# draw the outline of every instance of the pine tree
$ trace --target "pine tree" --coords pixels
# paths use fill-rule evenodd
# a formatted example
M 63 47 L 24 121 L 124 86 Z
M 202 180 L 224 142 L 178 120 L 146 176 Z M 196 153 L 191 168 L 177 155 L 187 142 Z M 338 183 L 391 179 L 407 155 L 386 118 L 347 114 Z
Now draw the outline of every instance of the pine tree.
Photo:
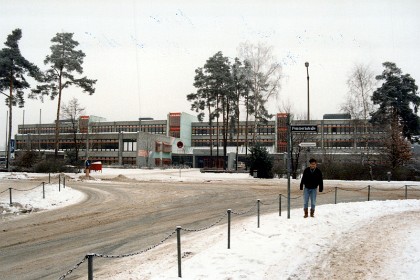
M 97 80 L 91 80 L 86 77 L 78 78 L 72 75 L 75 71 L 79 74 L 83 74 L 83 68 L 82 66 L 85 55 L 81 50 L 75 50 L 79 43 L 73 39 L 73 33 L 57 33 L 55 37 L 52 38 L 51 54 L 46 57 L 44 63 L 50 67 L 44 74 L 43 84 L 37 86 L 37 88 L 32 91 L 33 96 L 39 96 L 42 101 L 44 96 L 48 96 L 53 100 L 58 96 L 57 112 L 56 117 L 55 140 L 55 157 L 58 158 L 58 151 L 59 125 L 61 102 L 63 89 L 67 88 L 71 86 L 76 86 L 81 88 L 91 96 L 95 91 L 94 86 Z
M 9 108 L 9 132 L 7 138 L 7 153 L 6 168 L 10 170 L 11 144 L 12 127 L 13 117 L 12 108 L 17 105 L 22 108 L 25 102 L 24 97 L 24 90 L 30 87 L 29 82 L 25 79 L 29 76 L 39 80 L 40 76 L 39 68 L 24 58 L 21 53 L 19 47 L 19 42 L 22 37 L 22 33 L 21 29 L 15 29 L 7 38 L 5 44 L 5 48 L 1 49 L 0 54 L 0 91 L 4 90 L 8 90 L 9 94 L 2 93 L 7 96 L 6 103 Z

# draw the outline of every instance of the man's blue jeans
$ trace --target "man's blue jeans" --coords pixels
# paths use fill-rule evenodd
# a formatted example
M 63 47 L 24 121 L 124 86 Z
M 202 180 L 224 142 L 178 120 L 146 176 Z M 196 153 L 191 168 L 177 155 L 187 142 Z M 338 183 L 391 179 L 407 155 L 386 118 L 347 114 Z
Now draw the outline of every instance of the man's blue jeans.
M 311 200 L 311 209 L 315 210 L 316 200 L 317 192 L 317 188 L 311 189 L 305 187 L 304 190 L 304 209 L 307 209 L 308 207 L 309 197 Z

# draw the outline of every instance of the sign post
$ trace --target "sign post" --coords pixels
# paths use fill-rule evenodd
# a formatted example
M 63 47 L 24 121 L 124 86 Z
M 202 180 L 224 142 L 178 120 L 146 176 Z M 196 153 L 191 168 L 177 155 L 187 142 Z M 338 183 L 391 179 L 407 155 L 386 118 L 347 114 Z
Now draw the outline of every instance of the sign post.
M 86 177 L 89 177 L 90 175 L 90 170 L 91 162 L 88 158 L 85 162 L 85 169 Z
M 288 206 L 287 213 L 287 218 L 290 219 L 290 202 L 291 198 L 290 187 L 291 165 L 291 155 L 292 151 L 291 142 L 291 137 L 292 133 L 317 133 L 317 125 L 311 125 L 307 124 L 299 125 L 291 125 L 290 122 L 290 116 L 288 113 L 287 122 L 288 131 L 287 136 L 287 178 L 288 176 L 287 190 L 288 194 L 287 195 Z M 301 147 L 316 147 L 316 143 L 314 142 L 303 142 L 298 145 Z
M 177 144 L 179 156 L 180 157 L 179 164 L 179 176 L 181 179 L 181 153 L 179 151 L 181 150 L 182 152 L 183 148 L 184 145 L 182 141 L 178 141 Z

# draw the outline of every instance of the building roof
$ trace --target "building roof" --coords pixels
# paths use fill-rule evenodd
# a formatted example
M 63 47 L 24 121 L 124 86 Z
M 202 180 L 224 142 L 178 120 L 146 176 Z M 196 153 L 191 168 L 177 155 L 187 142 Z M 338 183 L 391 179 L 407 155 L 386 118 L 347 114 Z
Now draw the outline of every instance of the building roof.
M 325 114 L 323 115 L 323 119 L 351 119 L 351 115 L 349 114 L 343 114 L 338 113 L 334 114 Z

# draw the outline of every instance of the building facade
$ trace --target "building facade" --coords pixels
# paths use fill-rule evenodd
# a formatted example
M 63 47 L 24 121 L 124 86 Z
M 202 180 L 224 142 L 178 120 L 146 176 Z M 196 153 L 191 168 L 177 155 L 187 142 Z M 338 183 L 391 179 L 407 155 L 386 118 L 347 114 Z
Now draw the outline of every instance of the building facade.
M 210 167 L 223 167 L 225 160 L 223 156 L 222 126 L 217 127 L 215 121 L 211 126 L 206 122 L 199 122 L 196 117 L 186 113 L 169 113 L 165 120 L 155 120 L 148 118 L 141 118 L 136 121 L 110 121 L 94 116 L 83 116 L 77 122 L 61 121 L 60 125 L 59 146 L 59 152 L 63 156 L 77 144 L 80 158 L 95 161 L 100 161 L 105 165 L 148 167 L 184 164 L 195 168 Z M 373 155 L 377 152 L 384 134 L 365 121 L 352 120 L 349 116 L 341 114 L 324 115 L 323 120 L 313 120 L 309 121 L 299 120 L 291 121 L 291 125 L 307 125 L 316 126 L 316 131 L 301 133 L 291 133 L 291 144 L 294 151 L 299 150 L 301 143 L 311 143 L 311 147 L 302 150 L 308 156 L 315 156 L 321 160 L 327 155 L 335 155 L 339 160 L 358 159 L 365 157 L 365 161 L 375 161 Z M 287 113 L 278 113 L 274 119 L 263 124 L 241 121 L 229 130 L 227 144 L 227 167 L 233 170 L 237 154 L 239 161 L 247 155 L 251 146 L 256 142 L 267 148 L 268 152 L 278 158 L 283 159 L 287 149 L 287 138 L 288 134 Z M 17 155 L 26 150 L 38 150 L 47 155 L 54 153 L 55 131 L 55 123 L 49 124 L 27 124 L 18 126 L 18 133 L 15 137 Z

